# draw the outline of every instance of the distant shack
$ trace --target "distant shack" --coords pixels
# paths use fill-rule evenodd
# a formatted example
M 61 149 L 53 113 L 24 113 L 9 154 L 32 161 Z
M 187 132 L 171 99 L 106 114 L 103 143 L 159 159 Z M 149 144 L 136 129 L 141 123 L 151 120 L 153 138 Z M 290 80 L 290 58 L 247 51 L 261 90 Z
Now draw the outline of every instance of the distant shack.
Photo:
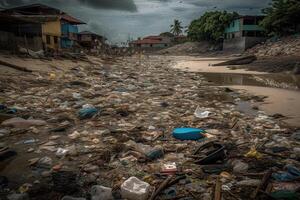
M 12 8 L 1 11 L 1 15 L 6 17 L 1 20 L 1 24 L 9 24 L 11 20 L 17 26 L 2 26 L 0 30 L 2 34 L 0 37 L 4 37 L 9 33 L 13 33 L 13 36 L 10 34 L 10 39 L 15 41 L 11 45 L 20 45 L 24 47 L 29 48 L 33 50 L 39 50 L 58 51 L 66 49 L 71 49 L 78 44 L 78 29 L 77 25 L 84 24 L 81 20 L 77 19 L 58 9 L 50 7 L 46 5 L 40 4 L 33 4 L 24 6 Z M 13 29 L 19 29 L 20 27 L 24 27 L 24 24 L 26 24 L 26 31 L 20 31 L 14 32 Z M 20 42 L 20 38 L 24 38 L 24 40 L 28 40 L 24 46 L 24 42 Z M 1 38 L 0 41 L 1 42 L 0 46 L 3 46 L 3 38 Z M 23 25 L 21 26 L 21 20 Z M 36 42 L 32 42 L 33 39 Z M 11 46 L 10 48 L 16 48 Z
M 148 36 L 141 39 L 140 39 L 133 41 L 129 43 L 129 46 L 133 48 L 139 48 L 148 50 L 152 49 L 154 49 L 152 50 L 165 48 L 171 46 L 171 38 L 162 36 Z
M 92 53 L 98 53 L 103 50 L 109 47 L 108 46 L 106 43 L 107 38 L 106 38 L 103 36 L 97 34 L 90 31 L 83 31 L 79 33 L 78 34 L 78 40 L 81 46 Z

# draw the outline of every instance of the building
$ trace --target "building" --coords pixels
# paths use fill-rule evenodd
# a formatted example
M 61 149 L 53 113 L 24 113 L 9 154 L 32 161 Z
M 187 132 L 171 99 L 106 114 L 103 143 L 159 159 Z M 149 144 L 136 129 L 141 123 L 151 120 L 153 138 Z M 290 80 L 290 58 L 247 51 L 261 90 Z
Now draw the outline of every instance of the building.
M 83 31 L 78 34 L 78 39 L 81 46 L 87 48 L 85 49 L 94 50 L 100 50 L 106 47 L 107 46 L 105 42 L 107 39 L 103 36 L 97 34 L 89 31 Z
M 225 30 L 224 36 L 223 49 L 223 50 L 228 51 L 236 51 L 240 52 L 245 50 L 253 46 L 266 40 L 266 38 L 264 34 L 264 30 L 258 25 L 260 21 L 265 17 L 261 16 L 240 16 L 236 18 L 235 18 Z
M 77 43 L 77 39 L 78 29 L 77 25 L 85 23 L 73 17 L 58 9 L 50 7 L 46 5 L 40 4 L 32 4 L 29 5 L 7 9 L 0 12 L 16 18 L 29 20 L 34 21 L 40 24 L 42 32 L 41 35 L 43 41 L 44 49 L 49 50 L 49 49 L 56 50 L 71 48 Z
M 129 46 L 135 48 L 152 49 L 166 48 L 167 47 L 171 46 L 171 38 L 162 36 L 148 36 L 141 39 L 140 39 L 133 41 L 129 43 Z
M 43 49 L 42 32 L 41 24 L 34 21 L 18 18 L 8 15 L 1 13 L 0 14 L 0 48 L 2 49 L 14 51 L 14 52 L 18 51 L 19 46 L 36 51 Z

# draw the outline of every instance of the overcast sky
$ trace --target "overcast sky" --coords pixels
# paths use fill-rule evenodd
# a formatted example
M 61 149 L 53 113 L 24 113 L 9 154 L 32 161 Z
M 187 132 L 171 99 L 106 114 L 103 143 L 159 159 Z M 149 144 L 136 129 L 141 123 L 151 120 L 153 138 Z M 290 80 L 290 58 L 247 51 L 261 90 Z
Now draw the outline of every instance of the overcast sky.
M 142 37 L 146 35 L 157 34 L 170 30 L 170 25 L 174 19 L 178 19 L 182 22 L 184 26 L 188 26 L 192 20 L 201 16 L 205 11 L 218 10 L 236 11 L 240 14 L 260 14 L 262 8 L 267 7 L 271 0 L 0 0 L 0 7 L 10 7 L 33 3 L 43 3 L 60 9 L 86 22 L 88 24 L 80 27 L 81 30 L 90 30 L 103 35 L 113 42 L 126 41 L 129 37 L 133 38 Z

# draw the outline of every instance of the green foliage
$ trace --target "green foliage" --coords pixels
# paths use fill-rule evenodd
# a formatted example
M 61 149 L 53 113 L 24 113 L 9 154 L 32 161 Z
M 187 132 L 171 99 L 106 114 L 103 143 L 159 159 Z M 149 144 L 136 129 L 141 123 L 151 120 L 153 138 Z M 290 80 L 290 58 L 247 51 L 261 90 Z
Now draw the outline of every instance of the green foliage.
M 176 36 L 180 35 L 182 32 L 183 27 L 181 26 L 181 22 L 179 20 L 175 19 L 174 22 L 175 23 L 170 26 L 171 28 L 170 32 L 174 34 Z
M 280 36 L 285 35 L 292 34 L 297 32 L 297 25 L 300 26 L 300 1 L 298 0 L 272 0 L 271 7 L 262 10 L 265 15 L 266 13 L 266 17 L 262 20 L 260 24 L 266 31 L 269 35 L 276 35 Z
M 193 41 L 199 41 L 203 40 L 212 41 L 216 41 L 220 39 L 224 35 L 224 31 L 225 29 L 230 23 L 233 19 L 233 18 L 238 16 L 238 14 L 234 12 L 235 13 L 229 13 L 225 11 L 210 11 L 212 12 L 207 12 L 198 19 L 192 21 L 189 27 L 188 28 L 188 37 Z

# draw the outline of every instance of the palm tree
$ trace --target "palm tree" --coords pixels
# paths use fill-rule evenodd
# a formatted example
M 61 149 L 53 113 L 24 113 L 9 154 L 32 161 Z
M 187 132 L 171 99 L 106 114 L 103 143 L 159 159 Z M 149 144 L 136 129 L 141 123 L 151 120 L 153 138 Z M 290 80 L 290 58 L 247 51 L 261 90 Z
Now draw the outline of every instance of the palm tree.
M 174 22 L 175 23 L 170 26 L 171 28 L 170 32 L 174 34 L 176 36 L 180 35 L 182 32 L 183 27 L 181 26 L 181 22 L 179 20 L 175 19 Z

